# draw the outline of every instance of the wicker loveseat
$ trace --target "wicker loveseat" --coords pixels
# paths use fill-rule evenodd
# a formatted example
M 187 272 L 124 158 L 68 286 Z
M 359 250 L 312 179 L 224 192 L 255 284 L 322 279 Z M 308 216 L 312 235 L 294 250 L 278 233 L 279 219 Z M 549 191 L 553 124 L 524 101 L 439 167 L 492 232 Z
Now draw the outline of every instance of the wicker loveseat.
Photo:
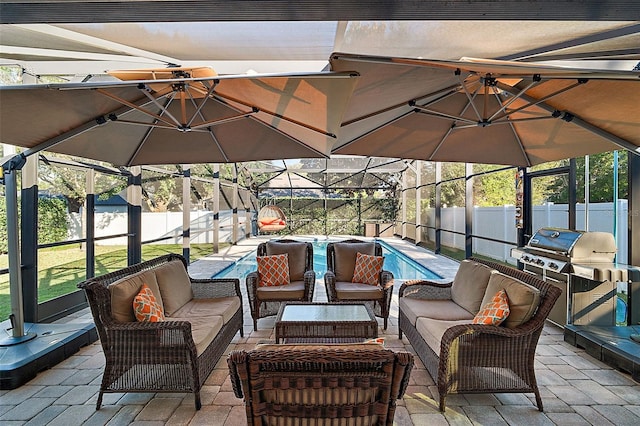
M 446 395 L 450 393 L 534 393 L 538 409 L 542 411 L 543 407 L 534 371 L 534 359 L 536 347 L 546 318 L 561 292 L 558 288 L 539 279 L 535 276 L 508 266 L 480 259 L 472 258 L 462 262 L 453 282 L 444 284 L 427 281 L 412 281 L 404 283 L 399 290 L 399 334 L 401 339 L 404 333 L 427 369 L 437 383 L 439 395 L 439 409 L 444 412 Z M 505 289 L 509 298 L 511 312 L 503 325 L 472 324 L 474 317 L 486 300 L 490 300 L 496 290 Z
M 259 345 L 256 349 L 248 351 L 232 351 L 228 358 L 230 378 L 236 398 L 244 398 L 248 426 L 272 425 L 330 425 L 334 426 L 361 425 L 392 425 L 396 408 L 396 400 L 402 398 L 407 387 L 414 360 L 412 355 L 406 352 L 394 352 L 374 343 L 356 344 L 308 345 Z
M 78 287 L 85 290 L 105 356 L 105 367 L 96 408 L 100 408 L 104 393 L 121 392 L 173 392 L 190 391 L 194 393 L 196 410 L 201 408 L 200 389 L 237 332 L 243 335 L 242 323 L 243 319 L 242 302 L 238 279 L 193 279 L 188 276 L 186 258 L 175 254 L 170 254 L 79 283 Z M 143 284 L 147 284 L 164 310 L 165 320 L 157 322 L 137 322 L 134 314 L 133 299 Z

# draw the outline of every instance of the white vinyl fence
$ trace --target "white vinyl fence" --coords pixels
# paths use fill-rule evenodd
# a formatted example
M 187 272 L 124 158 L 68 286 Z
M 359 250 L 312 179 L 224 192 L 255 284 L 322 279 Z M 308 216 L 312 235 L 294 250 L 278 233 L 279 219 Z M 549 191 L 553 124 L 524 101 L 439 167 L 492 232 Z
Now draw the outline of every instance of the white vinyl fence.
M 143 212 L 142 217 L 142 242 L 167 237 L 172 237 L 166 240 L 160 241 L 154 244 L 182 244 L 182 234 L 183 212 Z M 95 236 L 97 237 L 127 233 L 127 214 L 122 212 L 95 212 Z M 213 243 L 213 232 L 214 214 L 210 211 L 203 210 L 199 211 L 192 211 L 190 215 L 191 221 L 190 227 L 191 243 Z M 220 211 L 219 218 L 220 227 L 219 242 L 232 242 L 232 210 Z M 70 219 L 70 239 L 78 239 L 83 237 L 83 227 L 81 213 L 72 213 Z M 245 235 L 246 225 L 251 223 L 247 219 L 245 211 L 239 211 L 238 216 L 238 229 L 237 236 L 238 240 L 243 239 Z M 100 240 L 96 244 L 105 245 L 127 245 L 127 237 Z
M 515 246 L 517 239 L 517 230 L 515 226 L 515 206 L 504 206 L 500 207 L 474 207 L 473 234 L 479 236 L 505 241 L 513 241 L 513 246 L 480 239 L 474 239 L 474 252 L 499 260 L 514 262 L 510 257 L 510 249 Z M 442 208 L 441 221 L 441 245 L 463 250 L 465 246 L 465 207 L 448 207 Z M 585 204 L 578 204 L 576 210 L 576 229 L 581 230 L 596 231 L 614 233 L 614 212 L 613 203 L 593 203 L 589 205 L 588 230 L 585 225 Z M 551 227 L 568 228 L 568 204 L 551 204 L 534 206 L 532 227 L 534 231 L 543 227 Z M 617 226 L 615 236 L 618 250 L 616 260 L 621 263 L 626 263 L 628 258 L 627 252 L 628 244 L 628 200 L 619 200 L 617 210 Z M 423 220 L 431 227 L 435 223 L 435 209 L 429 209 L 422 213 Z M 427 231 L 428 240 L 435 241 L 435 232 L 432 228 Z M 462 233 L 462 235 L 444 231 L 445 230 Z

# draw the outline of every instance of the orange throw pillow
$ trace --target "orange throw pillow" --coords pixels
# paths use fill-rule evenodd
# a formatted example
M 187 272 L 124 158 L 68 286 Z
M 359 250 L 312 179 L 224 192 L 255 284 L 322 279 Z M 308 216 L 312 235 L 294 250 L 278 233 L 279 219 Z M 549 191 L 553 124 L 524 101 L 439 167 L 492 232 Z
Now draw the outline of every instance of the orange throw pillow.
M 136 319 L 141 322 L 156 322 L 165 320 L 165 316 L 162 308 L 158 303 L 152 291 L 147 284 L 143 284 L 140 290 L 133 300 L 133 306 Z
M 269 256 L 259 256 L 256 258 L 258 267 L 258 271 L 259 281 L 258 285 L 262 287 L 267 286 L 276 286 L 285 285 L 290 283 L 290 274 L 288 260 L 288 253 Z
M 493 297 L 491 301 L 485 304 L 476 315 L 473 320 L 473 324 L 499 325 L 509 316 L 510 312 L 507 295 L 504 289 L 502 289 Z
M 356 256 L 356 260 L 352 282 L 355 283 L 363 283 L 371 285 L 379 285 L 379 277 L 385 257 L 368 255 L 358 252 Z

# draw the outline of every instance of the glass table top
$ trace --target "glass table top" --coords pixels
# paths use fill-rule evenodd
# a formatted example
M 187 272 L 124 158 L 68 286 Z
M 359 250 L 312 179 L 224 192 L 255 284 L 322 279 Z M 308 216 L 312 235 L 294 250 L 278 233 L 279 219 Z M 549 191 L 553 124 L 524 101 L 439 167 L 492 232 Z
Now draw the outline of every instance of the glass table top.
M 361 304 L 338 304 L 334 305 L 330 304 L 312 305 L 287 304 L 284 308 L 280 321 L 326 321 L 330 322 L 361 321 L 370 321 L 371 319 L 365 306 Z

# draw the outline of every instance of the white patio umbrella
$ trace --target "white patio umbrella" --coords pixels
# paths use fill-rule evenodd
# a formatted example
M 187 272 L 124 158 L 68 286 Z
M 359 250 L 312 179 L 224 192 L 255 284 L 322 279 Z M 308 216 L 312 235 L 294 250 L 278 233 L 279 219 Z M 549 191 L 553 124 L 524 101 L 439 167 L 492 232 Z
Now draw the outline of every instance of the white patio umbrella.
M 609 151 L 623 148 L 640 155 L 640 72 L 580 69 L 501 61 L 480 60 L 446 61 L 354 55 L 336 53 L 330 58 L 333 71 L 354 71 L 360 74 L 357 86 L 346 110 L 339 139 L 332 153 L 444 161 L 530 166 L 550 161 Z

